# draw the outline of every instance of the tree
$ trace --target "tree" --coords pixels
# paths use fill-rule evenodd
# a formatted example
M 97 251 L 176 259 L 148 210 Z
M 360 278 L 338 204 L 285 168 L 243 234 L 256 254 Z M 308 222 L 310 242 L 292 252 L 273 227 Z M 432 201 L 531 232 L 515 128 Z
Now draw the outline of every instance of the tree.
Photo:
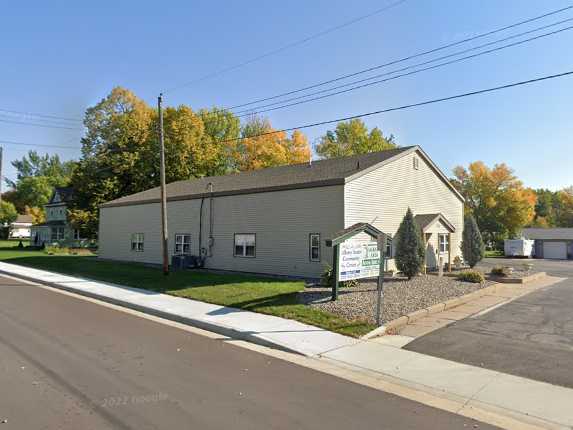
M 467 215 L 465 218 L 461 248 L 464 259 L 469 265 L 472 268 L 480 261 L 482 260 L 485 254 L 485 248 L 482 237 L 475 219 L 472 215 Z
M 52 155 L 46 154 L 42 156 L 35 151 L 29 151 L 29 153 L 20 160 L 13 161 L 12 164 L 17 170 L 17 177 L 16 181 L 6 180 L 7 184 L 13 189 L 4 195 L 6 199 L 14 204 L 19 213 L 23 213 L 26 207 L 41 207 L 49 201 L 55 187 L 69 185 L 74 170 L 76 165 L 76 161 L 68 161 L 62 162 L 58 155 Z
M 399 227 L 396 237 L 397 243 L 395 256 L 397 268 L 410 279 L 419 273 L 424 264 L 425 252 L 421 234 L 415 222 L 413 214 L 409 207 Z
M 283 132 L 276 131 L 267 119 L 253 117 L 243 127 L 241 131 L 241 139 L 236 142 L 232 151 L 232 162 L 233 170 L 240 171 L 245 171 L 290 164 L 307 162 L 311 157 L 310 148 L 306 136 L 299 131 L 294 131 L 290 138 Z
M 2 200 L 0 207 L 0 224 L 4 225 L 6 224 L 10 224 L 16 220 L 18 213 L 14 205 L 10 202 Z
M 153 110 L 146 103 L 124 88 L 115 87 L 109 95 L 94 106 L 87 109 L 84 121 L 86 132 L 82 142 L 82 157 L 72 179 L 72 185 L 74 189 L 74 198 L 70 212 L 70 220 L 77 222 L 81 219 L 88 221 L 85 227 L 87 235 L 94 237 L 98 228 L 98 207 L 104 202 L 156 186 L 159 182 L 158 165 L 155 161 L 156 152 L 149 148 L 156 137 L 151 135 L 156 133 Z
M 323 158 L 332 158 L 381 151 L 396 148 L 393 136 L 385 137 L 382 132 L 378 127 L 373 128 L 370 132 L 361 119 L 354 119 L 353 120 L 338 123 L 334 131 L 327 131 L 325 135 L 321 137 L 320 142 L 316 147 L 317 154 Z
M 465 212 L 473 215 L 485 240 L 491 243 L 500 243 L 503 239 L 516 235 L 522 228 L 533 220 L 536 197 L 534 190 L 524 188 L 522 182 L 518 180 L 511 169 L 506 164 L 496 164 L 491 170 L 481 161 L 470 163 L 468 169 L 459 166 L 454 169 L 455 179 L 451 182 L 466 199 Z

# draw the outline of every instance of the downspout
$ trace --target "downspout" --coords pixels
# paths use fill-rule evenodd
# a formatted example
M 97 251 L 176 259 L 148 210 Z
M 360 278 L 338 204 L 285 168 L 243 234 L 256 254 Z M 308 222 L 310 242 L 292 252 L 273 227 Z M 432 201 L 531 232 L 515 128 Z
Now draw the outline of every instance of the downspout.
M 212 258 L 212 248 L 214 244 L 213 230 L 214 222 L 214 213 L 213 208 L 214 210 L 213 187 L 213 183 L 208 184 L 210 194 L 209 207 L 209 231 L 208 252 L 208 256 Z

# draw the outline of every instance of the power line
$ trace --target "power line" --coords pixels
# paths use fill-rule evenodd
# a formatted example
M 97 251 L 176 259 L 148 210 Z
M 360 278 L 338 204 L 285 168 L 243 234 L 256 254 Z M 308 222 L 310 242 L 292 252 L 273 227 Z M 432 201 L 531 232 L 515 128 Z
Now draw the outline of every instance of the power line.
M 50 128 L 64 129 L 73 130 L 78 130 L 78 128 L 76 127 L 69 127 L 61 125 L 43 124 L 29 122 L 9 120 L 0 118 L 0 122 L 15 124 L 22 125 L 26 125 L 39 127 Z
M 378 9 L 368 14 L 358 17 L 304 38 L 290 43 L 247 60 L 221 69 L 207 74 L 195 79 L 163 91 L 164 94 L 186 87 L 205 80 L 213 78 L 233 70 L 240 68 L 268 57 L 282 52 L 328 34 L 379 14 L 395 7 L 403 3 L 408 0 L 399 0 L 386 6 Z
M 230 110 L 270 100 L 290 95 L 332 83 L 352 77 L 413 59 L 443 50 L 495 34 L 513 28 L 542 19 L 547 17 L 573 9 L 572 5 L 511 24 L 451 43 L 434 48 L 404 57 L 348 74 L 294 90 L 271 96 L 232 106 L 223 110 Z
M 240 137 L 233 139 L 223 140 L 218 143 L 236 142 L 241 140 L 279 133 L 315 127 L 345 121 L 402 110 L 453 100 L 481 94 L 488 93 L 511 88 L 534 83 L 562 77 L 573 75 L 573 70 L 562 73 L 544 76 L 537 78 L 506 84 L 499 86 L 463 93 L 451 96 L 428 100 L 370 112 L 350 116 L 329 120 L 276 130 L 246 137 Z
M 243 117 L 267 112 L 281 109 L 311 102 L 371 86 L 380 84 L 392 80 L 426 71 L 435 69 L 456 63 L 513 47 L 545 37 L 557 34 L 569 30 L 573 29 L 573 25 L 564 28 L 502 46 L 438 64 L 387 78 L 338 91 L 321 96 L 286 104 L 272 108 L 259 110 L 249 110 L 244 113 L 239 112 L 238 117 Z M 404 70 L 433 62 L 439 59 L 436 59 L 401 69 L 335 87 L 309 94 L 261 106 L 254 109 L 259 109 L 265 107 L 288 102 L 288 101 L 300 99 L 327 92 L 359 83 L 383 76 L 396 73 L 397 71 Z M 464 52 L 474 50 L 470 49 Z M 450 56 L 439 58 L 442 59 Z M 458 53 L 453 55 L 460 55 Z
M 6 140 L 0 140 L 0 144 L 14 145 L 21 146 L 43 147 L 50 148 L 70 149 L 74 149 L 77 150 L 81 149 L 80 147 L 76 147 L 60 145 L 56 145 L 36 144 L 32 143 L 18 142 Z
M 0 109 L 0 112 L 4 112 L 21 115 L 26 115 L 26 116 L 42 118 L 50 119 L 54 119 L 64 121 L 82 122 L 82 120 L 78 118 L 74 118 L 58 116 L 54 115 L 43 114 L 27 112 L 18 111 L 5 109 Z

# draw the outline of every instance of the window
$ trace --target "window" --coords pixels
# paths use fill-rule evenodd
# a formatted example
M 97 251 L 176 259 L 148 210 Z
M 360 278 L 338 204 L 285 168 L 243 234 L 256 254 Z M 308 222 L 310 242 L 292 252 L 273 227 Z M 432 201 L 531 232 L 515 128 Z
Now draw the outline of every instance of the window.
M 80 235 L 80 231 L 79 229 L 75 229 L 73 232 L 74 241 L 75 240 L 79 240 L 81 239 Z
M 389 236 L 386 237 L 385 252 L 385 257 L 388 258 L 393 258 L 392 253 L 392 238 Z
M 309 236 L 309 257 L 310 261 L 315 262 L 320 262 L 321 257 L 320 238 L 320 234 L 316 233 L 311 233 Z
M 144 234 L 142 233 L 133 233 L 131 237 L 131 250 L 137 252 L 143 252 L 144 250 Z
M 64 238 L 64 227 L 52 227 L 51 232 L 51 239 L 52 241 L 56 241 L 63 240 Z
M 234 239 L 234 256 L 239 257 L 255 257 L 256 249 L 256 234 L 235 234 Z
M 191 234 L 175 234 L 175 255 L 187 255 L 191 254 Z
M 439 249 L 440 253 L 445 253 L 449 252 L 449 235 L 447 234 L 439 234 L 438 238 L 439 240 Z
M 413 162 L 413 168 L 417 170 L 419 169 L 419 158 L 415 156 L 414 155 Z

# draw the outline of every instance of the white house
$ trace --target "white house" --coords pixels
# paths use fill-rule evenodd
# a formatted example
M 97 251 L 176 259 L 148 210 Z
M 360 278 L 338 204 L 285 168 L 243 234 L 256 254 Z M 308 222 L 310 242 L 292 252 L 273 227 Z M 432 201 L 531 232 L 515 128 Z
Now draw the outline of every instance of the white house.
M 446 263 L 461 255 L 460 246 L 463 223 L 463 198 L 450 183 L 447 178 L 420 147 L 414 146 L 373 153 L 271 168 L 248 172 L 176 182 L 167 185 L 169 247 L 170 255 L 202 255 L 205 268 L 318 278 L 327 264 L 332 264 L 332 251 L 324 243 L 337 232 L 357 223 L 366 221 L 387 234 L 394 236 L 409 206 L 413 210 L 427 245 L 427 265 L 435 268 L 441 261 Z M 155 188 L 105 203 L 100 207 L 99 258 L 157 264 L 161 263 L 160 189 Z
M 19 214 L 14 222 L 10 223 L 10 238 L 19 239 L 30 239 L 30 230 L 33 223 L 32 216 L 28 215 Z

